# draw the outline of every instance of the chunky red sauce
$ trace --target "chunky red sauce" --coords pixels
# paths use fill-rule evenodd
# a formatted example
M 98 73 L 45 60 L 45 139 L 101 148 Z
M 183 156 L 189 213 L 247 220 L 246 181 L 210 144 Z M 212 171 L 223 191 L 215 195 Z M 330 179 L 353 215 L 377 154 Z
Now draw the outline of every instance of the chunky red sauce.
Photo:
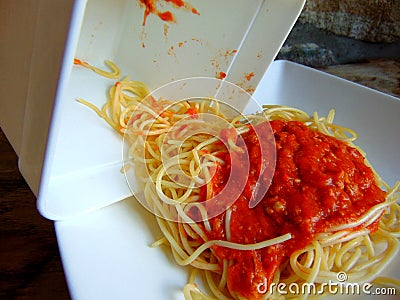
M 249 198 L 253 193 L 265 160 L 261 160 L 259 143 L 253 131 L 243 135 L 250 157 L 250 170 L 244 191 L 231 207 L 232 212 L 230 226 L 232 242 L 248 244 L 270 239 L 288 233 L 292 233 L 292 239 L 277 245 L 253 251 L 239 251 L 216 246 L 212 249 L 219 260 L 228 259 L 234 262 L 229 267 L 227 284 L 231 291 L 247 298 L 257 299 L 263 296 L 257 292 L 257 286 L 266 280 L 270 283 L 277 268 L 290 257 L 291 253 L 308 245 L 317 233 L 323 232 L 335 225 L 352 222 L 373 206 L 384 201 L 385 194 L 376 184 L 372 170 L 364 162 L 364 158 L 360 152 L 346 143 L 307 128 L 304 124 L 294 121 L 289 122 L 276 120 L 271 122 L 276 144 L 276 167 L 272 183 L 262 201 L 254 209 L 249 208 Z M 226 239 L 224 220 L 225 213 L 210 220 L 212 230 L 207 233 L 209 239 Z M 213 187 L 215 194 L 222 190 L 229 175 L 229 167 L 230 156 L 226 154 L 227 168 L 218 167 L 213 179 Z M 232 159 L 233 163 L 240 163 L 239 159 Z M 376 230 L 376 224 L 369 229 Z

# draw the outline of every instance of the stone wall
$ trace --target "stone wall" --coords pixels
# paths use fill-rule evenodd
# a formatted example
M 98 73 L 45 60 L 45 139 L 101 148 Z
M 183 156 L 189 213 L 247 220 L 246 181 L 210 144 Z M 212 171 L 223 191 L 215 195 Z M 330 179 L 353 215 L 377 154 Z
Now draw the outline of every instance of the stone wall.
M 373 59 L 385 59 L 400 60 L 400 0 L 308 0 L 296 24 L 278 55 L 277 59 L 286 59 L 314 67 L 319 67 L 357 62 Z
M 337 34 L 361 40 L 373 42 L 394 42 L 400 38 L 400 0 L 308 0 L 299 19 L 300 23 L 307 23 L 312 24 L 321 29 L 325 29 Z

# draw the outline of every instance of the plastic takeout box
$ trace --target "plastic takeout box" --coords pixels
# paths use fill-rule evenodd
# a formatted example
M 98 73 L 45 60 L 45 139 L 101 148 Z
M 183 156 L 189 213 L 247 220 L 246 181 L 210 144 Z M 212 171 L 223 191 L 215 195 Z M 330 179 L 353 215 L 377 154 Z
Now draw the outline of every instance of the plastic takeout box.
M 20 154 L 20 169 L 35 193 L 38 189 L 38 207 L 42 215 L 49 219 L 60 220 L 103 207 L 128 197 L 131 193 L 121 170 L 122 164 L 122 138 L 92 111 L 75 100 L 81 97 L 99 107 L 105 103 L 108 90 L 117 80 L 105 78 L 79 65 L 74 65 L 74 57 L 97 67 L 105 69 L 104 60 L 111 60 L 121 68 L 121 76 L 129 75 L 131 79 L 142 81 L 152 90 L 171 81 L 189 77 L 204 76 L 223 79 L 234 83 L 251 93 L 256 89 L 259 81 L 276 55 L 295 22 L 304 4 L 304 0 L 197 0 L 184 1 L 184 6 L 177 5 L 183 1 L 98 0 L 76 0 L 71 8 L 69 26 L 65 42 L 63 59 L 60 68 L 56 95 L 48 95 L 47 105 L 53 105 L 43 119 L 39 116 L 46 113 L 34 106 L 36 91 L 45 89 L 42 84 L 31 84 L 22 136 L 22 150 Z M 46 50 L 46 33 L 50 26 L 39 19 L 35 38 L 44 40 L 36 43 Z M 31 74 L 31 81 L 39 83 L 41 67 L 37 67 Z M 145 14 L 146 8 L 143 3 L 155 4 L 158 11 Z M 48 136 L 42 131 L 51 113 Z M 39 14 L 52 13 L 45 7 L 39 7 Z M 41 5 L 56 5 L 48 1 L 42 1 Z M 39 151 L 45 142 L 45 153 Z M 37 53 L 37 60 L 44 59 Z
M 107 90 L 115 81 L 101 77 L 86 69 L 72 64 L 75 57 L 102 68 L 105 58 L 114 61 L 122 70 L 122 74 L 144 82 L 152 89 L 172 80 L 195 76 L 219 77 L 226 73 L 226 79 L 240 85 L 249 91 L 255 90 L 254 96 L 259 103 L 293 105 L 312 113 L 317 110 L 323 116 L 333 107 L 337 112 L 336 121 L 357 131 L 360 136 L 357 142 L 366 152 L 371 163 L 391 186 L 398 179 L 399 161 L 398 117 L 400 110 L 400 103 L 398 99 L 318 71 L 288 62 L 276 61 L 269 66 L 301 11 L 304 1 L 288 0 L 208 0 L 188 1 L 200 14 L 165 3 L 159 10 L 170 10 L 176 19 L 175 23 L 164 22 L 157 15 L 149 14 L 143 27 L 144 9 L 137 0 L 58 0 L 41 0 L 33 13 L 37 13 L 37 17 L 26 103 L 12 103 L 12 109 L 0 111 L 2 128 L 18 153 L 20 169 L 32 189 L 38 196 L 39 210 L 45 217 L 56 220 L 55 228 L 68 284 L 72 299 L 182 299 L 182 286 L 187 282 L 188 270 L 176 266 L 165 252 L 148 246 L 161 235 L 152 215 L 131 197 L 125 178 L 121 172 L 122 140 L 108 125 L 89 109 L 74 100 L 79 97 L 101 106 L 106 99 Z M 385 270 L 384 276 L 399 278 L 399 260 Z M 13 126 L 13 117 L 22 115 L 25 110 L 23 126 Z M 377 295 L 363 296 L 363 298 L 377 299 Z

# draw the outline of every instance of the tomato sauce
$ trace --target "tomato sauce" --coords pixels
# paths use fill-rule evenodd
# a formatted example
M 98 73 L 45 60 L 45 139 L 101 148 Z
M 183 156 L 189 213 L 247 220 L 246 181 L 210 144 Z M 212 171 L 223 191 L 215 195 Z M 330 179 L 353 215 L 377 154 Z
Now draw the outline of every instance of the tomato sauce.
M 217 79 L 221 79 L 221 80 L 225 78 L 227 77 L 225 76 L 227 76 L 225 72 L 217 72 L 217 76 L 216 77 Z
M 176 20 L 174 14 L 170 11 L 165 11 L 163 12 L 158 9 L 157 4 L 160 0 L 139 0 L 141 5 L 145 7 L 144 17 L 143 20 L 142 25 L 145 26 L 147 18 L 150 14 L 153 14 L 158 16 L 161 20 L 165 22 L 172 23 L 176 22 Z M 175 7 L 179 8 L 183 8 L 190 11 L 194 14 L 200 15 L 200 14 L 193 6 L 188 3 L 187 3 L 182 0 L 165 0 L 165 2 L 170 3 L 172 3 Z
M 245 73 L 245 78 L 248 82 L 249 81 L 255 76 L 254 72 L 249 72 L 251 73 Z
M 354 221 L 373 206 L 384 201 L 385 193 L 376 184 L 372 170 L 364 162 L 364 158 L 359 151 L 344 142 L 310 129 L 300 122 L 275 120 L 270 122 L 274 134 L 276 151 L 276 166 L 271 185 L 259 204 L 253 208 L 249 208 L 249 199 L 260 185 L 256 184 L 267 160 L 262 160 L 259 149 L 263 147 L 264 139 L 257 139 L 253 131 L 242 135 L 250 156 L 250 168 L 245 189 L 231 207 L 230 241 L 245 244 L 256 243 L 288 233 L 292 233 L 292 239 L 276 245 L 253 251 L 239 251 L 217 246 L 213 247 L 214 254 L 221 260 L 228 259 L 233 263 L 228 267 L 228 277 L 227 284 L 230 290 L 246 298 L 258 299 L 262 296 L 257 289 L 258 285 L 266 280 L 270 283 L 278 267 L 288 259 L 293 252 L 308 245 L 317 233 L 325 232 L 333 226 Z M 225 213 L 209 220 L 212 230 L 207 233 L 208 238 L 226 240 L 225 224 Z M 215 195 L 221 191 L 229 178 L 230 158 L 227 153 L 226 158 L 227 168 L 218 167 L 214 176 L 212 184 Z M 261 176 L 261 186 L 269 178 Z M 369 230 L 376 230 L 377 221 Z M 239 163 L 238 159 L 231 163 Z

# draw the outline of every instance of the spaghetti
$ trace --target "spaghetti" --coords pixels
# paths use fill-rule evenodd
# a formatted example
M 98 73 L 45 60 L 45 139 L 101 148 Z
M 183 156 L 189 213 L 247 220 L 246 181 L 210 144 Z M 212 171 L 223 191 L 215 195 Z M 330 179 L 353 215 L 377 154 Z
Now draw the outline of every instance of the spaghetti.
M 76 65 L 80 65 L 91 70 L 96 73 L 102 76 L 115 79 L 120 77 L 120 70 L 112 61 L 106 60 L 105 63 L 111 70 L 112 71 L 106 71 L 90 64 L 89 63 L 75 58 L 74 60 L 74 64 Z
M 345 271 L 349 282 L 368 282 L 374 280 L 378 283 L 400 286 L 398 281 L 377 276 L 395 256 L 399 248 L 400 227 L 399 223 L 400 209 L 397 203 L 400 181 L 391 189 L 371 167 L 359 148 L 352 143 L 358 136 L 353 130 L 334 124 L 334 110 L 324 118 L 315 113 L 312 117 L 300 109 L 283 106 L 264 106 L 263 113 L 228 118 L 221 111 L 219 102 L 213 99 L 200 99 L 176 102 L 153 98 L 144 84 L 126 78 L 117 82 L 111 89 L 106 103 L 101 110 L 82 99 L 78 100 L 91 108 L 126 139 L 130 146 L 129 153 L 137 170 L 137 176 L 142 188 L 146 205 L 155 215 L 163 236 L 154 246 L 168 245 L 178 265 L 193 266 L 193 271 L 184 290 L 185 299 L 265 299 L 281 296 L 273 287 L 280 283 L 314 284 L 328 294 L 323 284 L 329 281 L 338 282 L 338 274 Z M 271 150 L 271 143 L 263 148 L 260 132 L 265 132 L 266 119 L 271 125 L 276 143 L 276 171 L 270 187 L 256 207 L 250 209 L 249 201 L 270 178 L 265 174 L 269 160 L 260 155 L 260 149 Z M 244 184 L 233 200 L 226 196 L 215 203 L 206 201 L 222 194 L 229 182 L 234 166 L 245 151 L 251 156 L 245 174 Z M 226 121 L 220 124 L 214 122 L 215 131 L 207 132 L 200 130 L 205 125 L 202 115 L 211 115 Z M 199 274 L 203 276 L 209 296 L 198 288 L 196 281 Z M 284 297 L 307 297 L 290 291 Z

